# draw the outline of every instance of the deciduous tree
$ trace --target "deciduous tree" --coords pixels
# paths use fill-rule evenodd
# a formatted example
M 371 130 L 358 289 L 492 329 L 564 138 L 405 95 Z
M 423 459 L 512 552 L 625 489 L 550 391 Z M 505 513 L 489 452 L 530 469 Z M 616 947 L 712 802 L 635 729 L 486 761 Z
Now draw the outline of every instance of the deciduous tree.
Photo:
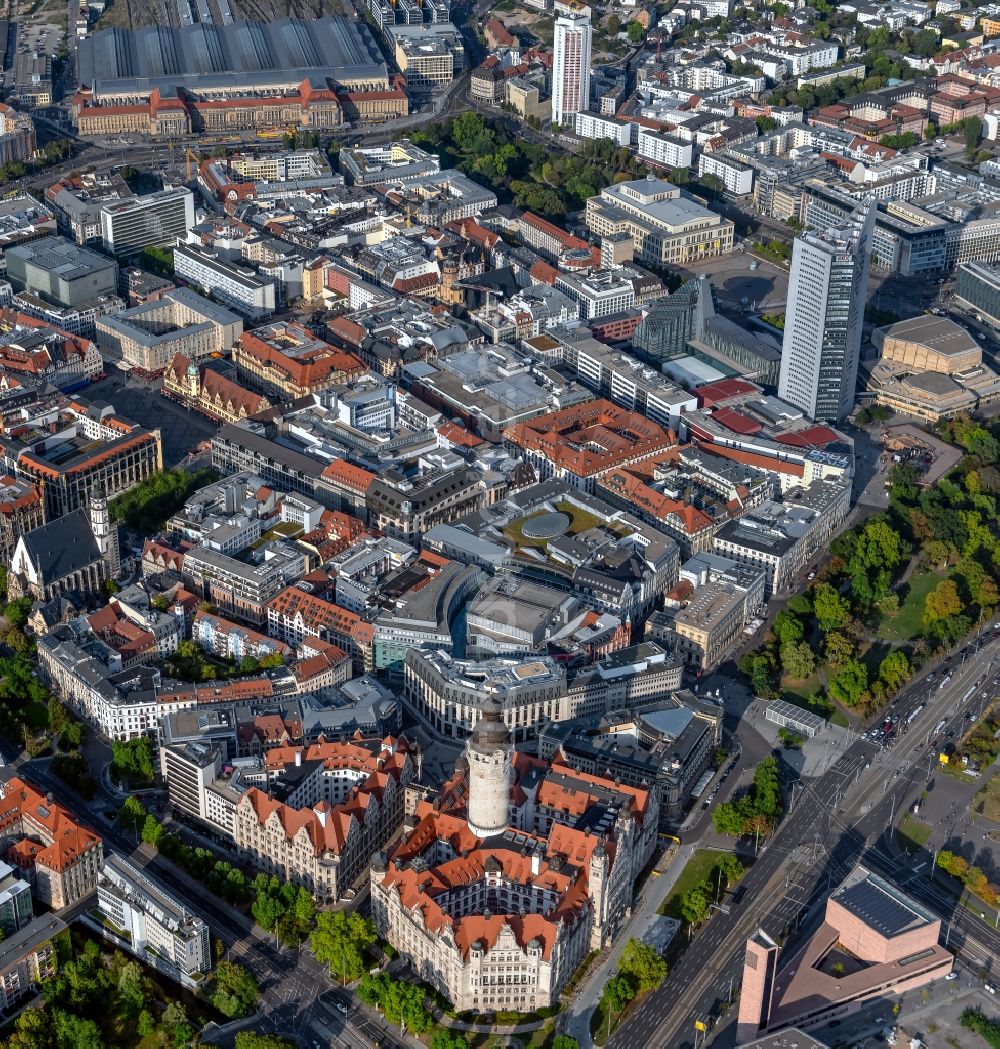
M 965 607 L 961 599 L 955 582 L 949 578 L 941 581 L 925 598 L 923 621 L 925 625 L 931 626 L 941 621 L 960 614 Z
M 855 706 L 862 700 L 867 691 L 869 682 L 867 669 L 863 663 L 856 659 L 852 658 L 845 661 L 837 674 L 828 684 L 828 691 L 834 699 L 849 706 Z
M 214 1006 L 229 1019 L 233 1019 L 248 1015 L 254 1011 L 259 997 L 259 987 L 252 973 L 241 965 L 233 962 L 222 961 L 218 964 L 215 974 L 215 984 L 211 999 Z
M 814 586 L 812 597 L 813 611 L 820 629 L 825 633 L 838 630 L 846 623 L 850 613 L 850 605 L 829 583 L 819 582 Z
M 329 966 L 332 974 L 346 984 L 361 977 L 364 970 L 364 950 L 375 942 L 376 936 L 372 923 L 355 912 L 322 912 L 317 915 L 316 928 L 310 938 L 313 952 L 318 961 Z
M 654 948 L 640 940 L 631 937 L 626 944 L 619 959 L 619 971 L 634 981 L 635 986 L 640 990 L 650 989 L 659 985 L 667 975 L 667 963 Z
M 780 659 L 784 672 L 791 678 L 800 680 L 809 677 L 815 669 L 815 658 L 811 647 L 804 641 L 795 641 L 782 645 L 780 649 Z

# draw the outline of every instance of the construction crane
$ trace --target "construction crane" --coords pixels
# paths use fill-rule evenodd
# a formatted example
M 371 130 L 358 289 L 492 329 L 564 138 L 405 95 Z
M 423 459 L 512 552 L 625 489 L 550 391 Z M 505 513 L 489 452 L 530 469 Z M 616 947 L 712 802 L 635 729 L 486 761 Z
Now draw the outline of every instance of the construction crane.
M 189 148 L 185 148 L 184 153 L 186 164 L 186 181 L 190 182 L 192 176 L 191 173 L 191 162 L 194 161 L 196 170 L 200 164 L 200 157 Z

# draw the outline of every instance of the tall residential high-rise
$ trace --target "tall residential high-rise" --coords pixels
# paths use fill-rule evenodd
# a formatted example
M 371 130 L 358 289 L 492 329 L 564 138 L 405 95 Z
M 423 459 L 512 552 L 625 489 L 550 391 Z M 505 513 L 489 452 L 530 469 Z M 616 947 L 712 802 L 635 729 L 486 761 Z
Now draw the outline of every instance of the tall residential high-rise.
M 577 112 L 589 110 L 592 26 L 588 9 L 587 13 L 575 13 L 559 16 L 555 21 L 553 51 L 554 55 L 552 81 L 552 119 L 554 123 L 563 124 Z
M 786 313 L 778 391 L 780 397 L 818 420 L 841 421 L 853 407 L 867 290 L 876 207 L 865 202 L 843 228 L 804 233 L 795 239 Z

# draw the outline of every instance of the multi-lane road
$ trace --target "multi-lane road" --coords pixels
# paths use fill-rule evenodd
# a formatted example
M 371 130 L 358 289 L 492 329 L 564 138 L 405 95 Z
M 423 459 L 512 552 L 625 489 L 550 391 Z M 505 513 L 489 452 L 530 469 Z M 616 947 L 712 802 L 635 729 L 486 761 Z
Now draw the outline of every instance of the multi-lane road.
M 48 761 L 17 762 L 0 770 L 0 779 L 7 780 L 16 774 L 52 793 L 61 802 L 78 814 L 90 814 L 85 820 L 103 837 L 106 851 L 114 851 L 139 867 L 146 868 L 189 912 L 203 919 L 227 949 L 227 957 L 252 970 L 261 988 L 260 1015 L 252 1022 L 255 1030 L 297 1036 L 305 1045 L 356 1049 L 377 1044 L 388 1049 L 404 1049 L 412 1044 L 353 1003 L 349 993 L 338 991 L 331 982 L 327 968 L 314 959 L 305 945 L 298 949 L 277 947 L 273 937 L 256 928 L 252 920 L 207 892 L 204 887 L 144 846 L 136 848 L 135 840 L 105 815 L 103 808 L 108 802 L 85 802 L 49 771 Z M 338 999 L 347 1010 L 346 1015 L 335 1007 Z M 231 1044 L 233 1038 L 220 1040 L 222 1044 Z
M 998 688 L 991 676 L 994 664 L 1000 661 L 1000 641 L 991 638 L 970 648 L 963 663 L 953 662 L 952 680 L 944 688 L 920 678 L 893 705 L 898 725 L 916 712 L 905 733 L 897 733 L 892 747 L 882 751 L 875 743 L 859 738 L 827 772 L 798 794 L 791 810 L 742 882 L 741 904 L 731 906 L 729 913 L 716 912 L 660 988 L 653 992 L 611 1038 L 612 1049 L 628 1049 L 639 1044 L 672 1049 L 694 1045 L 696 1020 L 707 1024 L 738 988 L 745 939 L 758 925 L 776 936 L 798 921 L 859 862 L 893 878 L 906 869 L 887 845 L 884 835 L 910 793 L 927 779 L 930 730 L 944 716 L 961 718 L 966 703 L 977 706 L 981 687 Z M 925 876 L 906 878 L 906 890 L 933 907 L 950 925 L 948 946 L 973 968 L 990 971 L 1000 957 L 1000 931 L 964 907 Z M 974 681 L 978 686 L 967 702 L 963 699 Z M 721 1033 L 718 1044 L 726 1044 L 726 1032 Z

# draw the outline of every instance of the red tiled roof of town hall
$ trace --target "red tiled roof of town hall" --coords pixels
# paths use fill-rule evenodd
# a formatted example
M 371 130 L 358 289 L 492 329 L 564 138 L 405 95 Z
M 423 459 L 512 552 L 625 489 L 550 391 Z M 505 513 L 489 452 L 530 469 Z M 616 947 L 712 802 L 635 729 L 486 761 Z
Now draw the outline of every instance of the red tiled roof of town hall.
M 531 857 L 512 847 L 481 846 L 464 821 L 433 810 L 428 802 L 422 802 L 416 813 L 420 820 L 415 831 L 394 854 L 383 884 L 396 887 L 406 910 L 420 909 L 425 926 L 433 932 L 449 926 L 464 957 L 477 942 L 489 951 L 506 925 L 522 947 L 537 939 L 545 958 L 550 957 L 561 922 L 580 920 L 585 916 L 587 896 L 584 860 L 572 877 L 555 862 L 555 854 L 572 855 L 576 866 L 578 854 L 587 858 L 600 839 L 584 832 L 554 826 L 548 841 L 537 839 L 548 852 L 537 873 L 533 873 Z M 499 914 L 490 916 L 475 914 L 452 918 L 435 898 L 458 887 L 482 880 L 488 861 L 499 864 L 508 880 L 545 889 L 559 896 L 558 906 L 551 914 Z M 400 862 L 425 850 L 432 840 L 447 840 L 460 849 L 459 856 L 421 872 Z M 558 833 L 563 830 L 570 831 L 568 836 Z
M 311 808 L 294 809 L 276 800 L 257 788 L 250 788 L 240 801 L 240 805 L 251 805 L 261 826 L 276 815 L 289 841 L 304 829 L 311 843 L 315 856 L 326 850 L 338 854 L 344 849 L 352 819 L 363 819 L 365 810 L 373 798 L 381 798 L 391 778 L 400 781 L 408 758 L 405 742 L 393 749 L 374 749 L 349 742 L 314 743 L 308 747 L 282 746 L 266 751 L 265 760 L 267 769 L 279 769 L 294 763 L 297 753 L 306 761 L 321 761 L 328 769 L 345 768 L 368 773 L 367 777 L 359 782 L 344 802 L 334 805 L 324 801 Z
M 198 366 L 199 380 L 203 397 L 209 400 L 218 400 L 223 407 L 235 414 L 239 414 L 241 409 L 245 415 L 252 415 L 266 409 L 270 403 L 265 397 L 238 384 L 219 372 L 202 364 Z M 181 353 L 176 353 L 166 368 L 173 381 L 182 386 L 186 384 L 188 370 L 192 359 Z

